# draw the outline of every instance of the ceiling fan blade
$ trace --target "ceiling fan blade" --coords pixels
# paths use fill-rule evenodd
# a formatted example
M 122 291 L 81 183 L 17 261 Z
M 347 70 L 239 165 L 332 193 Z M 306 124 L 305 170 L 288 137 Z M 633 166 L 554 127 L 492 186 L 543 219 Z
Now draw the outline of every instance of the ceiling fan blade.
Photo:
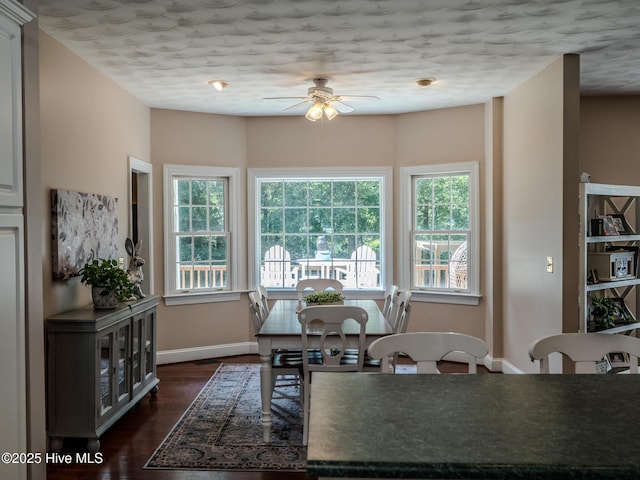
M 302 99 L 306 99 L 309 97 L 303 96 L 297 96 L 293 97 L 263 97 L 263 100 L 279 100 L 284 99 L 289 100 Z
M 354 100 L 380 100 L 380 98 L 376 96 L 360 95 L 339 95 L 340 101 L 343 100 L 351 101 Z
M 313 101 L 313 99 L 306 98 L 308 99 L 305 100 L 303 101 L 295 104 L 284 109 L 283 111 L 288 111 L 296 108 L 302 105 L 309 103 Z M 299 98 L 305 98 L 307 97 L 296 97 Z
M 347 113 L 351 112 L 355 109 L 349 105 L 344 103 L 344 102 L 337 100 L 336 100 L 332 102 L 332 105 L 341 113 Z

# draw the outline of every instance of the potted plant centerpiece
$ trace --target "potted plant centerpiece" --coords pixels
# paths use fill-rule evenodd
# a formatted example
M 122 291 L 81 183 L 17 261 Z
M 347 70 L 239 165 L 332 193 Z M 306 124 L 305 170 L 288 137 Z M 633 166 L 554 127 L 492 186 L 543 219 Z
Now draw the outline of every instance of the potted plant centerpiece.
M 115 308 L 119 301 L 125 301 L 130 299 L 133 295 L 133 283 L 129 281 L 127 274 L 123 269 L 118 266 L 117 260 L 113 259 L 97 259 L 87 264 L 80 270 L 81 278 L 81 283 L 92 286 L 92 296 L 94 308 L 101 309 Z
M 339 292 L 333 291 L 322 291 L 320 292 L 314 292 L 309 294 L 304 297 L 305 302 L 309 305 L 316 305 L 339 304 L 343 304 L 345 298 L 343 294 Z

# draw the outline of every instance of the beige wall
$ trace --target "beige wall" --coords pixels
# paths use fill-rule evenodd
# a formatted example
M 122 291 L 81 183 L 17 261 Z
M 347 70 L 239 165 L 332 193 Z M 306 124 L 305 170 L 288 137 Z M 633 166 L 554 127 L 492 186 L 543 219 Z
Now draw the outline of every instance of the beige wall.
M 607 183 L 629 185 L 640 185 L 640 170 L 639 165 L 640 155 L 640 96 L 619 96 L 617 97 L 582 97 L 581 101 L 580 154 L 580 171 L 585 171 L 591 174 L 591 183 Z
M 398 174 L 398 167 L 407 166 L 464 162 L 479 162 L 480 188 L 480 224 L 484 226 L 484 210 L 486 190 L 483 180 L 485 170 L 484 105 L 467 106 L 413 113 L 396 116 L 395 129 L 395 173 Z M 409 327 L 409 331 L 456 331 L 485 338 L 486 299 L 482 298 L 479 306 L 466 306 L 436 303 L 423 303 L 413 302 Z M 396 177 L 394 184 L 395 191 L 394 198 L 395 218 L 399 219 L 405 213 L 400 211 L 400 182 Z M 480 243 L 481 267 L 485 264 L 484 254 L 487 247 L 482 238 Z M 400 242 L 399 221 L 394 224 L 395 242 Z M 485 294 L 485 283 L 481 279 L 481 294 Z M 396 262 L 395 269 L 399 268 Z M 395 278 L 396 283 L 400 280 Z
M 246 122 L 244 118 L 167 110 L 151 109 L 151 158 L 153 166 L 154 225 L 155 279 L 156 293 L 162 294 L 164 286 L 163 181 L 163 166 L 167 164 L 186 165 L 210 165 L 240 168 L 242 186 L 245 182 L 246 152 Z M 158 351 L 176 350 L 215 345 L 241 343 L 250 341 L 249 303 L 244 295 L 240 302 L 227 302 L 172 306 L 166 306 L 161 301 L 158 313 Z M 240 222 L 246 222 L 246 209 L 240 208 L 241 215 Z M 240 250 L 246 255 L 246 242 L 241 240 Z M 246 198 L 244 187 L 242 187 L 241 198 Z
M 394 154 L 394 116 L 361 116 L 339 116 L 332 121 L 324 121 L 310 122 L 302 116 L 258 118 L 247 118 L 247 152 L 249 168 L 284 167 L 359 166 L 388 166 L 393 164 Z
M 578 120 L 575 110 L 578 106 L 566 100 L 567 96 L 577 95 L 579 82 L 576 56 L 566 56 L 556 61 L 504 97 L 504 103 L 503 258 L 504 264 L 503 292 L 504 300 L 504 358 L 517 369 L 527 372 L 536 371 L 528 356 L 528 346 L 534 340 L 545 335 L 562 332 L 565 305 L 563 301 L 563 255 L 572 253 L 564 251 L 564 229 L 573 224 L 574 240 L 577 236 L 577 196 L 567 208 L 571 212 L 568 217 L 564 210 L 566 189 L 577 191 L 577 140 L 566 130 L 565 115 Z M 554 273 L 546 273 L 546 256 L 552 256 L 555 262 Z M 577 310 L 577 288 L 571 301 L 573 310 Z M 575 285 L 577 274 L 568 271 L 566 275 Z M 574 172 L 569 176 L 566 163 L 573 165 Z M 570 149 L 571 141 L 576 145 Z M 573 254 L 577 255 L 575 246 Z
M 121 88 L 46 34 L 40 31 L 40 56 L 41 134 L 43 211 L 47 213 L 42 219 L 45 234 L 43 271 L 44 317 L 91 303 L 89 288 L 80 284 L 78 278 L 65 281 L 52 281 L 50 225 L 50 190 L 54 188 L 110 195 L 118 198 L 119 237 L 122 257 L 127 257 L 123 244 L 128 234 L 129 216 L 128 211 L 128 155 L 147 161 L 150 157 L 149 144 L 150 130 L 149 109 Z

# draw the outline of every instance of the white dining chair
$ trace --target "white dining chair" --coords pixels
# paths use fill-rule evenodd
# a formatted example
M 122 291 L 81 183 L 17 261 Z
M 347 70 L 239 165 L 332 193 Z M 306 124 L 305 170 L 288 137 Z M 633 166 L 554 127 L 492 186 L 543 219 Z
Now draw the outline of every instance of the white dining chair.
M 475 374 L 477 370 L 476 362 L 488 355 L 488 349 L 484 341 L 476 337 L 464 334 L 452 332 L 411 332 L 394 334 L 377 339 L 371 343 L 368 349 L 368 354 L 373 358 L 382 360 L 380 372 L 391 373 L 390 362 L 394 354 L 403 353 L 409 356 L 416 364 L 418 373 L 426 373 L 435 374 L 440 373 L 436 364 L 451 352 L 461 352 L 467 356 L 468 374 Z
M 398 290 L 398 285 L 390 284 L 385 291 L 384 298 L 384 303 L 382 311 L 385 318 L 389 320 L 394 304 L 395 300 Z
M 297 282 L 296 289 L 298 297 L 298 301 L 302 302 L 305 296 L 310 293 L 329 290 L 341 293 L 344 287 L 340 281 L 333 279 L 320 278 L 322 279 L 304 279 Z
M 317 350 L 312 348 L 312 354 L 303 355 L 303 444 L 307 446 L 308 438 L 309 408 L 312 373 L 321 371 L 338 372 L 347 372 L 362 371 L 363 367 L 366 335 L 366 324 L 368 320 L 368 314 L 363 308 L 355 306 L 333 305 L 307 307 L 301 310 L 298 315 L 301 326 L 301 341 L 303 351 L 310 351 L 310 336 L 318 338 L 320 355 L 316 354 Z M 359 325 L 358 332 L 358 356 L 346 355 L 348 344 L 344 326 L 346 322 L 354 321 Z
M 410 290 L 405 290 L 401 291 L 398 291 L 394 301 L 388 321 L 395 333 L 405 333 L 408 327 L 409 313 L 411 304 L 410 302 L 412 294 Z
M 256 287 L 256 291 L 259 296 L 264 310 L 267 315 L 269 314 L 270 310 L 269 304 L 268 301 L 268 292 L 266 287 L 262 285 L 260 285 Z
M 292 386 L 300 388 L 296 397 L 302 402 L 301 379 L 301 373 L 303 357 L 301 349 L 274 349 L 272 352 L 271 369 L 272 373 L 272 392 L 273 398 L 292 397 L 281 392 L 283 387 L 290 387 Z M 260 296 L 257 292 L 249 292 L 250 306 L 250 312 L 254 331 L 254 335 L 257 334 L 266 319 L 267 315 L 264 310 Z
M 597 373 L 596 364 L 608 354 L 622 352 L 629 354 L 629 373 L 638 374 L 638 358 L 640 354 L 640 339 L 632 336 L 600 333 L 562 333 L 547 336 L 532 342 L 529 348 L 529 354 L 532 361 L 539 360 L 539 372 L 545 374 L 549 374 L 549 354 L 559 352 L 575 363 L 575 373 Z

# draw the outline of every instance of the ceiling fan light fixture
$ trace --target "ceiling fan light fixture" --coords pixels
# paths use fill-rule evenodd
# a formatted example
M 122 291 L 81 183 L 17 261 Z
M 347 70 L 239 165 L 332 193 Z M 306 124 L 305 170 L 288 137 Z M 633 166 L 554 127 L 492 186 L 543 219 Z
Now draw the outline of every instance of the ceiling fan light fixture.
M 316 101 L 307 111 L 304 117 L 311 121 L 315 121 L 321 118 L 323 113 L 323 106 L 322 102 L 318 101 Z
M 221 91 L 225 89 L 228 85 L 228 83 L 221 80 L 213 80 L 208 82 L 210 85 L 214 87 L 217 91 Z
M 424 88 L 425 88 L 431 85 L 434 81 L 434 79 L 430 79 L 428 78 L 426 79 L 421 79 L 416 81 L 416 83 L 419 87 Z
M 324 112 L 328 120 L 332 120 L 334 118 L 338 115 L 338 111 L 329 103 L 324 104 Z

